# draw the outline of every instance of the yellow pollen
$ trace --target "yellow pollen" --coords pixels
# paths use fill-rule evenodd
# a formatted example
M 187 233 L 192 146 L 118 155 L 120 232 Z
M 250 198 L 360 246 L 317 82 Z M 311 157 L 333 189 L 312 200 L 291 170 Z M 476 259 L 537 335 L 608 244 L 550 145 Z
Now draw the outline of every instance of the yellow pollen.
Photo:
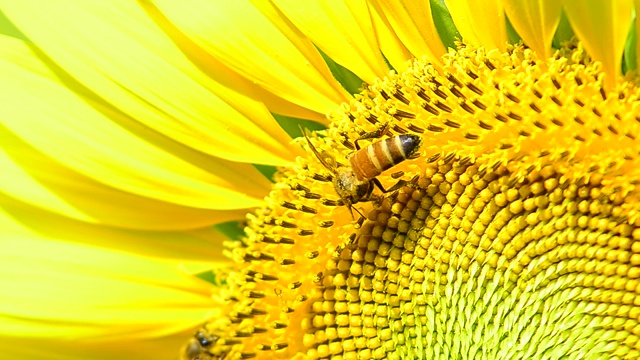
M 214 358 L 379 359 L 543 359 L 547 358 L 608 359 L 640 359 L 640 210 L 637 185 L 640 169 L 638 90 L 630 79 L 611 91 L 603 89 L 599 63 L 592 63 L 579 45 L 558 51 L 552 59 L 541 59 L 529 49 L 514 46 L 504 53 L 463 46 L 447 55 L 441 71 L 418 59 L 404 74 L 389 73 L 330 116 L 331 129 L 311 139 L 315 147 L 347 167 L 355 139 L 388 123 L 391 136 L 408 133 L 424 137 L 418 158 L 406 160 L 377 177 L 387 189 L 401 179 L 408 183 L 396 192 L 383 194 L 376 189 L 371 201 L 353 204 L 364 217 L 354 221 L 332 185 L 332 175 L 311 152 L 290 168 L 282 169 L 264 208 L 249 216 L 245 240 L 229 244 L 228 253 L 237 262 L 224 290 L 230 300 L 227 319 L 216 319 L 205 327 L 216 336 L 216 343 L 202 351 Z

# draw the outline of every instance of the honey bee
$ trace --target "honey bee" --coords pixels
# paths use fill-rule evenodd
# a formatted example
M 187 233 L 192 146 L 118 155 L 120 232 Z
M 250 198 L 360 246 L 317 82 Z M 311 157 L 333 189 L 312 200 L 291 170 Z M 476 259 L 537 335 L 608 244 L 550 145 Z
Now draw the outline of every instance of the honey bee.
M 356 151 L 349 156 L 349 166 L 340 165 L 330 154 L 321 153 L 314 147 L 305 131 L 302 131 L 312 151 L 325 168 L 333 173 L 333 184 L 336 192 L 353 216 L 352 209 L 362 215 L 353 205 L 359 202 L 371 200 L 374 185 L 384 193 L 392 192 L 404 186 L 408 182 L 401 180 L 389 189 L 385 189 L 376 177 L 384 171 L 389 169 L 410 157 L 419 150 L 422 140 L 420 136 L 408 134 L 397 135 L 371 144 L 363 148 L 359 146 L 358 141 L 374 138 L 379 138 L 385 135 L 389 128 L 388 124 L 373 132 L 365 134 L 355 140 Z
M 201 327 L 187 343 L 182 349 L 181 360 L 223 360 L 226 355 L 214 355 L 208 351 L 212 345 L 218 341 L 219 337 L 210 333 L 205 329 Z

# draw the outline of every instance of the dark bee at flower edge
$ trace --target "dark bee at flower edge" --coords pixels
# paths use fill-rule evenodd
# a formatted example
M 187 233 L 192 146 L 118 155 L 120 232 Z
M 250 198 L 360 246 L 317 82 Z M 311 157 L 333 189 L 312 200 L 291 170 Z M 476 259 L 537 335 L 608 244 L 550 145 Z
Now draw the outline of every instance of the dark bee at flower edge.
M 360 212 L 352 206 L 359 202 L 371 200 L 374 185 L 384 193 L 393 192 L 408 183 L 402 179 L 389 189 L 385 189 L 376 177 L 384 171 L 389 169 L 409 158 L 419 150 L 422 141 L 420 136 L 408 134 L 397 135 L 374 143 L 362 148 L 358 145 L 358 141 L 381 137 L 388 132 L 388 124 L 375 131 L 363 135 L 355 141 L 356 151 L 349 158 L 349 166 L 341 165 L 329 154 L 319 152 L 313 145 L 304 131 L 302 131 L 311 149 L 323 166 L 333 173 L 333 184 L 336 192 L 350 211 Z
M 219 337 L 210 333 L 205 329 L 203 328 L 198 330 L 185 346 L 183 347 L 182 351 L 181 360 L 224 360 L 226 354 L 214 355 L 208 350 L 218 341 Z

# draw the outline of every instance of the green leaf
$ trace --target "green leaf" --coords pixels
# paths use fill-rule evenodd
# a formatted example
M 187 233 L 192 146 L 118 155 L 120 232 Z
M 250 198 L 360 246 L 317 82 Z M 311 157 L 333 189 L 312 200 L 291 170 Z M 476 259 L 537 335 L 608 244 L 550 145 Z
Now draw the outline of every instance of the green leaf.
M 232 240 L 239 241 L 244 235 L 244 221 L 230 221 L 214 225 L 213 228 L 226 236 Z
M 637 40 L 635 19 L 633 18 L 629 34 L 626 41 L 622 65 L 623 74 L 624 73 L 638 69 L 637 68 Z
M 195 274 L 195 276 L 214 285 L 219 286 L 223 286 L 227 284 L 227 280 L 225 275 L 223 273 L 219 273 L 219 274 L 214 271 L 207 271 L 201 273 Z
M 508 18 L 505 13 L 505 18 L 507 34 L 509 43 L 512 44 L 517 44 L 522 42 L 522 39 L 513 27 L 513 26 Z
M 328 128 L 322 124 L 316 122 L 311 120 L 302 119 L 290 117 L 273 113 L 272 114 L 273 116 L 278 123 L 289 136 L 293 138 L 301 137 L 303 135 L 300 130 L 300 127 L 310 129 L 308 130 L 315 131 L 324 130 Z
M 567 18 L 565 13 L 563 12 L 557 29 L 552 42 L 552 46 L 557 49 L 561 48 L 563 43 L 569 41 L 574 37 L 574 33 Z
M 260 173 L 273 183 L 274 181 L 274 175 L 277 171 L 277 167 L 269 165 L 259 164 L 252 164 Z
M 439 35 L 443 43 L 446 48 L 457 48 L 455 42 L 462 38 L 454 24 L 451 15 L 443 2 L 439 0 L 430 0 L 432 12 L 432 16 Z
M 356 94 L 361 92 L 362 86 L 364 82 L 356 75 L 348 69 L 344 67 L 337 63 L 327 55 L 318 48 L 316 47 L 322 56 L 329 68 L 331 72 L 334 77 L 342 86 L 346 90 L 351 94 Z

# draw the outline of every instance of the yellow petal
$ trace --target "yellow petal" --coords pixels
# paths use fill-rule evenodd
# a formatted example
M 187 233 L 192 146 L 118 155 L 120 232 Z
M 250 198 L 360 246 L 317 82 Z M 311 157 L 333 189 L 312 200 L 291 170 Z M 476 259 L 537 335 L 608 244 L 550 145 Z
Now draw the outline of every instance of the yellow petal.
M 632 0 L 611 0 L 607 1 L 591 0 L 565 0 L 565 10 L 569 21 L 575 33 L 593 59 L 602 62 L 604 71 L 608 76 L 606 77 L 607 83 L 612 84 L 621 72 L 621 60 L 623 55 L 624 47 L 630 28 L 632 19 L 633 5 Z
M 314 120 L 320 122 L 326 121 L 325 113 L 319 113 L 286 100 L 258 85 L 253 81 L 240 75 L 202 48 L 191 38 L 186 35 L 178 28 L 153 4 L 149 2 L 139 3 L 149 16 L 180 49 L 185 56 L 196 66 L 215 81 L 224 86 L 262 103 L 273 113 L 279 114 L 291 117 Z
M 431 62 L 439 62 L 440 57 L 446 52 L 446 50 L 440 39 L 433 20 L 429 1 L 418 1 L 404 0 L 400 1 L 380 0 L 375 0 L 370 2 L 375 10 L 375 11 L 386 16 L 386 18 L 398 37 L 409 51 L 417 58 L 428 57 Z
M 471 0 L 444 0 L 450 12 L 456 27 L 462 36 L 464 41 L 477 46 L 483 46 L 489 48 L 496 48 L 504 51 L 508 41 L 503 6 L 501 1 Z
M 164 135 L 199 151 L 230 160 L 275 165 L 283 165 L 294 159 L 297 149 L 289 144 L 290 138 L 277 124 L 265 106 L 240 93 L 231 90 L 215 82 L 191 63 L 135 2 L 126 1 L 94 2 L 74 2 L 69 6 L 28 0 L 19 2 L 0 1 L 3 11 L 11 21 L 54 61 L 81 83 L 74 86 L 85 86 L 114 107 L 100 110 L 112 117 L 127 116 Z M 73 79 L 63 79 L 73 85 Z
M 166 230 L 158 226 L 150 231 L 125 229 L 88 223 L 71 219 L 38 209 L 12 200 L 5 196 L 0 196 L 0 202 L 7 213 L 11 214 L 12 222 L 2 223 L 2 228 L 6 233 L 10 230 L 19 236 L 32 237 L 44 237 L 49 239 L 80 243 L 89 243 L 93 245 L 107 248 L 114 247 L 124 251 L 175 260 L 205 262 L 210 266 L 211 262 L 226 263 L 228 259 L 221 257 L 224 241 L 229 240 L 210 226 L 196 229 L 178 230 Z
M 551 57 L 551 44 L 562 14 L 562 1 L 556 1 L 538 0 L 532 1 L 510 0 L 503 0 L 505 11 L 511 23 L 518 34 L 528 46 L 546 58 Z
M 15 188 L 23 186 L 19 180 L 28 176 L 20 171 L 40 172 L 49 165 L 48 169 L 56 172 L 60 165 L 52 164 L 54 160 L 95 181 L 129 193 L 186 207 L 209 210 L 227 210 L 249 208 L 260 204 L 270 184 L 253 166 L 210 157 L 138 126 L 124 115 L 93 99 L 79 96 L 60 84 L 50 72 L 30 54 L 20 41 L 0 36 L 0 68 L 0 122 L 3 141 L 1 145 L 6 154 L 0 156 L 16 177 L 5 177 L 4 182 L 13 182 Z M 62 169 L 58 174 L 66 174 L 67 170 Z M 260 147 L 252 151 L 261 153 Z
M 382 52 L 389 63 L 398 72 L 406 71 L 410 64 L 410 60 L 414 59 L 414 55 L 410 52 L 399 38 L 380 7 L 376 4 L 370 2 L 370 12 L 380 46 Z
M 267 90 L 293 103 L 323 114 L 350 97 L 333 77 L 314 45 L 297 30 L 293 28 L 268 1 L 233 1 L 215 2 L 198 0 L 176 1 L 157 0 L 153 2 L 176 26 L 196 43 L 228 67 Z
M 0 239 L 0 292 L 0 338 L 20 337 L 30 339 L 37 343 L 41 340 L 53 344 L 66 344 L 65 339 L 81 342 L 89 349 L 94 345 L 100 348 L 110 343 L 114 354 L 125 350 L 117 345 L 121 342 L 131 345 L 151 342 L 187 331 L 214 314 L 220 303 L 212 298 L 213 288 L 211 284 L 188 275 L 181 270 L 181 262 L 172 259 L 138 255 L 128 252 L 111 250 L 105 247 L 60 241 L 51 234 L 39 234 L 36 229 L 29 229 L 13 211 L 5 208 L 0 215 L 1 232 Z M 86 232 L 82 234 L 66 234 L 73 238 L 83 235 L 104 242 L 103 234 Z M 66 231 L 78 230 L 61 227 L 57 230 L 63 238 Z M 74 354 L 74 347 L 61 348 L 60 352 Z M 166 348 L 156 342 L 165 351 L 175 353 L 175 349 Z M 6 341 L 0 341 L 6 347 Z
M 164 200 L 156 200 L 116 189 L 65 167 L 27 146 L 7 143 L 16 139 L 3 133 L 3 144 L 0 150 L 0 166 L 4 174 L 0 178 L 0 190 L 6 195 L 36 207 L 67 217 L 88 222 L 135 229 L 170 230 L 181 229 L 192 229 L 230 220 L 243 218 L 246 210 L 215 210 L 210 207 L 219 206 L 216 193 L 210 194 L 203 192 L 200 200 L 193 198 L 189 207 L 169 202 L 174 195 L 166 192 Z M 160 187 L 157 191 L 167 191 Z M 260 199 L 256 197 L 256 203 L 260 203 Z M 221 187 L 220 192 L 227 192 Z M 199 204 L 207 206 L 198 208 Z
M 0 179 L 0 190 L 14 199 L 59 215 L 86 222 L 132 229 L 155 230 L 170 230 L 193 229 L 231 220 L 243 219 L 247 209 L 227 210 L 217 210 L 189 207 L 148 198 L 115 189 L 97 182 L 87 177 L 59 166 L 51 166 L 51 160 L 42 156 L 39 161 L 29 165 L 12 163 L 5 153 L 0 153 L 0 166 L 3 170 L 3 175 Z M 208 201 L 215 204 L 215 194 Z
M 367 4 L 364 0 L 349 1 L 335 0 L 319 2 L 313 1 L 275 0 L 275 4 L 296 27 L 324 52 L 335 61 L 344 67 L 350 70 L 367 83 L 373 83 L 376 78 L 382 77 L 388 73 L 389 69 L 381 54 Z
M 178 349 L 184 345 L 186 339 L 192 336 L 196 329 L 189 329 L 184 331 L 166 336 L 143 340 L 137 339 L 121 338 L 116 341 L 89 342 L 72 339 L 58 339 L 54 340 L 37 338 L 0 336 L 0 352 L 5 359 L 40 360 L 134 360 L 148 359 L 159 360 L 178 360 Z

